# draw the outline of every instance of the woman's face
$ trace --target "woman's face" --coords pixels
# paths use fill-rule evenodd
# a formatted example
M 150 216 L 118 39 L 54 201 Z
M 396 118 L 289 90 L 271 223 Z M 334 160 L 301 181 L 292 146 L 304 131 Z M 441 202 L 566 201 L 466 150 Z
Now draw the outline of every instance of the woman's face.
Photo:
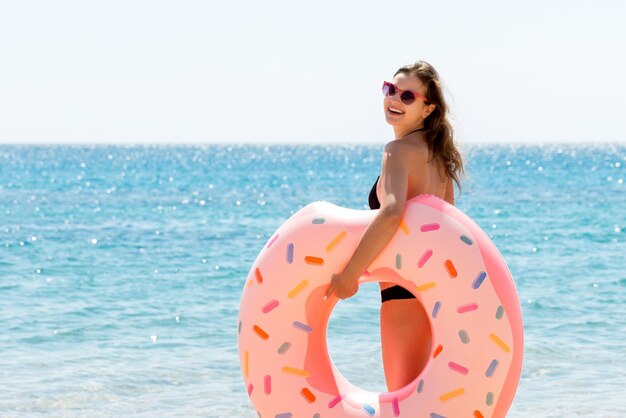
M 424 120 L 428 115 L 434 109 L 434 105 L 426 105 L 423 98 L 417 96 L 411 105 L 403 103 L 400 97 L 400 92 L 396 91 L 394 96 L 384 96 L 384 112 L 387 123 L 397 128 L 411 129 L 415 129 L 421 126 Z M 396 85 L 399 90 L 411 90 L 425 96 L 426 91 L 426 87 L 417 76 L 400 73 L 395 76 L 391 82 Z M 401 113 L 394 112 L 389 108 L 401 112 Z

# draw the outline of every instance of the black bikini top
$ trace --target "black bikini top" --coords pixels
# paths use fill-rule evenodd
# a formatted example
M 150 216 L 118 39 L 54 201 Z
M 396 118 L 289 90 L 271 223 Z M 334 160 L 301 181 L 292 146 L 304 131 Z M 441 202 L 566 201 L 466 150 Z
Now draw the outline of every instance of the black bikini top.
M 380 177 L 380 175 L 379 175 L 376 180 L 371 190 L 370 189 L 369 200 L 369 205 L 370 209 L 380 209 L 380 203 L 377 196 L 376 191 L 378 181 Z

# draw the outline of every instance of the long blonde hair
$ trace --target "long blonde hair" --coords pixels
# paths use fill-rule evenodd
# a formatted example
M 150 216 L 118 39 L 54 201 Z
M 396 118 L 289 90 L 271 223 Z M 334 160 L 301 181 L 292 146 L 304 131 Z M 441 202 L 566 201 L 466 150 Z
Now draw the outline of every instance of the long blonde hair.
M 413 64 L 407 65 L 402 67 L 397 70 L 394 76 L 400 73 L 417 77 L 426 87 L 426 92 L 427 104 L 435 104 L 435 108 L 427 117 L 424 122 L 425 136 L 428 146 L 436 160 L 441 160 L 445 168 L 446 175 L 455 181 L 460 191 L 460 174 L 464 174 L 464 168 L 463 159 L 455 144 L 453 134 L 453 129 L 448 116 L 448 107 L 444 97 L 441 82 L 439 75 L 432 65 L 424 61 L 418 61 Z

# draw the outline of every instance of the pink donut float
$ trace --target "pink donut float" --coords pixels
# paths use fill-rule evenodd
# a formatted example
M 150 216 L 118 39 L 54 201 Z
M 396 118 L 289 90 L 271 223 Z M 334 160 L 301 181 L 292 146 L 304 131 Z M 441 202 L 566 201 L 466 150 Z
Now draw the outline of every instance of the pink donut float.
M 483 230 L 463 212 L 434 195 L 422 194 L 408 201 L 400 226 L 389 243 L 360 279 L 359 283 L 375 281 L 395 282 L 413 292 L 428 312 L 433 336 L 432 355 L 423 372 L 412 382 L 396 392 L 378 393 L 360 389 L 342 376 L 330 360 L 326 342 L 326 328 L 337 297 L 323 299 L 333 274 L 342 270 L 376 212 L 372 210 L 355 210 L 320 201 L 312 203 L 301 209 L 281 225 L 264 246 L 251 268 L 241 298 L 239 316 L 238 343 L 242 374 L 253 406 L 261 418 L 442 417 L 505 417 L 514 397 L 521 372 L 523 353 L 523 331 L 520 304 L 511 274 L 499 251 Z

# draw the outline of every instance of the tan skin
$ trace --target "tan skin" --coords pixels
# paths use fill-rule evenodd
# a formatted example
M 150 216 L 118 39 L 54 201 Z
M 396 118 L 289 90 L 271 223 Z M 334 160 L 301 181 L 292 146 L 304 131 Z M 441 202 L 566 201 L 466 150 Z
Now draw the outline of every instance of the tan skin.
M 342 272 L 334 276 L 326 294 L 334 293 L 340 300 L 352 297 L 358 290 L 358 280 L 367 268 L 382 251 L 394 235 L 402 218 L 406 201 L 420 194 L 433 194 L 454 205 L 454 194 L 452 180 L 446 177 L 443 167 L 434 160 L 430 161 L 431 156 L 424 138 L 424 132 L 410 132 L 422 127 L 426 118 L 435 108 L 434 104 L 428 105 L 419 97 L 411 105 L 405 105 L 397 92 L 393 97 L 384 97 L 384 109 L 386 120 L 394 129 L 395 139 L 385 145 L 382 160 L 381 173 L 376 192 L 381 206 L 363 235 L 354 253 Z M 400 390 L 416 378 L 428 362 L 432 344 L 429 318 L 418 299 L 395 299 L 382 303 L 380 315 L 383 365 L 388 391 Z M 427 89 L 417 77 L 400 73 L 391 81 L 402 90 L 410 89 L 425 95 Z M 381 290 L 395 285 L 394 283 L 380 282 Z M 400 115 L 390 112 L 389 107 L 402 111 Z

